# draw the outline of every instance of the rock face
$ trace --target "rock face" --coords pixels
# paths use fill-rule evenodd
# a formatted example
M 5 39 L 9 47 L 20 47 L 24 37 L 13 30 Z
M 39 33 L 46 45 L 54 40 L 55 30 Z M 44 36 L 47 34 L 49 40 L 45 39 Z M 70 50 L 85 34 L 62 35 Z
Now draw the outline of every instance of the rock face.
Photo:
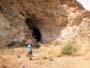
M 36 28 L 38 28 L 41 34 L 41 40 L 42 42 L 46 42 L 51 41 L 58 38 L 59 37 L 61 37 L 61 30 L 62 30 L 68 27 L 69 26 L 73 26 L 73 25 L 77 26 L 81 23 L 83 18 L 90 18 L 90 13 L 84 10 L 84 9 L 81 4 L 80 4 L 75 0 L 0 0 L 0 45 L 4 46 L 12 43 L 13 42 L 22 43 L 25 39 L 26 41 L 27 37 L 32 37 L 32 29 L 29 29 L 26 24 L 25 19 L 28 18 L 32 19 L 34 24 L 36 25 Z

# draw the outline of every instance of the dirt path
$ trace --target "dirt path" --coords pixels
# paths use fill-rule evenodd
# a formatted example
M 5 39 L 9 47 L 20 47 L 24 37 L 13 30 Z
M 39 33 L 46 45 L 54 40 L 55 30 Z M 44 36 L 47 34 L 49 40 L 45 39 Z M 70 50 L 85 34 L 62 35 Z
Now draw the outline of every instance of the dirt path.
M 39 50 L 37 49 L 34 50 L 33 59 L 34 60 L 29 60 L 26 56 L 27 53 L 25 52 L 27 52 L 25 48 L 17 48 L 13 49 L 7 49 L 7 52 L 5 49 L 4 52 L 1 56 L 5 59 L 5 68 L 90 68 L 90 53 L 86 54 L 88 55 L 80 56 L 64 56 L 66 55 L 59 57 L 55 57 L 44 59 L 46 58 L 41 58 L 39 54 Z

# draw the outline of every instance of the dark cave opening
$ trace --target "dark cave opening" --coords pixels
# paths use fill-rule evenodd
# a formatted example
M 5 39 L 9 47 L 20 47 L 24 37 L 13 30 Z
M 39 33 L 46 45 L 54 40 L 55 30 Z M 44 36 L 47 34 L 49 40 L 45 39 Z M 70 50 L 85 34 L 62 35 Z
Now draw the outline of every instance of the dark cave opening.
M 33 28 L 32 33 L 33 38 L 38 42 L 41 40 L 41 34 L 39 29 L 37 28 Z
M 32 19 L 28 18 L 27 17 L 25 21 L 26 23 L 26 24 L 28 27 L 32 32 L 32 37 L 38 42 L 40 42 L 41 38 L 41 33 L 39 29 L 36 25 Z

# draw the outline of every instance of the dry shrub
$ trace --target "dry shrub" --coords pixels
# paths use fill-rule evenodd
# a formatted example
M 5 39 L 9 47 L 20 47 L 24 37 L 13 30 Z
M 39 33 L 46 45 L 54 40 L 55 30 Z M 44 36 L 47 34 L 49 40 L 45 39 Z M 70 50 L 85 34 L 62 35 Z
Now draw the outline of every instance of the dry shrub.
M 79 41 L 78 37 L 76 40 L 74 39 L 63 40 L 59 39 L 54 41 L 49 45 L 48 44 L 48 48 L 47 46 L 45 50 L 44 48 L 44 55 L 42 56 L 47 57 L 52 57 L 53 56 L 58 57 L 64 55 L 78 56 L 86 55 L 84 54 L 86 53 L 89 48 L 90 50 L 89 45 L 87 39 L 86 42 L 83 38 L 83 40 L 80 39 Z M 42 48 L 42 50 L 43 50 L 43 49 Z
M 74 43 L 70 41 L 69 41 L 65 43 L 64 44 L 64 45 L 62 49 L 62 53 L 65 54 L 70 55 L 75 53 L 76 51 L 77 53 L 78 48 L 75 43 Z
M 40 54 L 41 52 L 40 57 L 44 59 L 48 59 L 54 57 L 59 57 L 63 55 L 76 56 L 81 56 L 86 54 L 87 50 L 90 50 L 89 43 L 86 39 L 82 38 L 84 39 L 79 38 L 81 37 L 77 38 L 77 36 L 75 40 L 75 38 L 71 39 L 66 39 L 68 40 L 64 39 L 58 39 L 51 42 L 45 46 L 45 45 L 40 47 Z
M 88 50 L 89 52 L 90 48 L 90 45 L 88 40 L 79 36 L 80 37 L 72 38 L 74 39 L 64 40 L 62 46 L 62 48 L 63 46 L 62 51 L 65 51 L 63 52 L 65 55 L 65 52 L 70 54 L 73 55 L 78 56 L 76 55 L 80 56 L 85 55 Z

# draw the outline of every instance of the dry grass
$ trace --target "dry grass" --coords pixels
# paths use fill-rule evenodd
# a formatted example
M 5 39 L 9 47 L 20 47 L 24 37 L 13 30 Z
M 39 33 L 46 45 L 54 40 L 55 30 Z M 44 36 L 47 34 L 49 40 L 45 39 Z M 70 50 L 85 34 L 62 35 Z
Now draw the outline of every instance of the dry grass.
M 78 40 L 80 39 L 74 40 L 75 39 L 68 40 L 64 40 L 58 39 L 52 42 L 47 45 L 49 47 L 43 47 L 43 45 L 40 49 L 43 53 L 43 57 L 48 57 L 46 58 L 54 56 L 52 57 L 58 57 L 64 55 L 78 56 L 80 56 L 85 55 L 85 54 L 90 47 L 89 46 L 88 42 L 86 41 L 85 43 L 85 40 Z
M 74 43 L 70 41 L 69 41 L 65 43 L 64 44 L 64 45 L 62 49 L 63 54 L 71 55 L 77 52 L 78 48 L 75 43 Z
M 5 59 L 0 55 L 0 68 L 4 68 Z
M 2 58 L 0 58 L 0 64 L 1 62 L 0 66 L 1 66 L 0 68 L 3 68 L 3 66 L 6 66 L 6 68 L 21 68 L 19 67 L 24 65 L 27 68 L 40 68 L 42 65 L 42 68 L 59 68 L 59 67 L 56 66 L 60 66 L 60 68 L 69 68 L 73 68 L 73 66 L 75 66 L 75 68 L 81 68 L 77 66 L 82 66 L 83 64 L 83 68 L 85 68 L 87 64 L 87 68 L 90 68 L 89 66 L 90 56 L 89 58 L 90 54 L 89 52 L 88 56 L 86 51 L 89 46 L 86 41 L 82 41 L 82 42 L 78 40 L 78 43 L 77 41 L 67 40 L 63 40 L 59 39 L 57 40 L 56 40 L 46 45 L 47 44 L 39 44 L 42 45 L 40 48 L 36 49 L 33 50 L 33 59 L 32 61 L 28 60 L 27 56 L 26 58 L 27 51 L 25 47 L 15 48 L 8 48 L 0 49 L 0 51 L 1 49 L 0 54 Z M 2 59 L 3 57 L 5 60 L 4 62 Z M 69 61 L 70 59 L 70 63 L 68 63 Z M 80 64 L 79 62 L 78 60 L 80 60 Z M 74 65 L 73 64 L 71 63 L 74 63 Z M 68 54 L 69 52 L 69 56 Z M 52 62 L 52 66 L 51 64 Z M 81 56 L 78 56 L 79 55 Z
M 57 56 L 58 57 L 62 55 L 62 52 L 60 46 L 53 46 L 55 47 L 51 47 L 47 50 L 47 54 L 53 56 Z
M 5 60 L 4 63 L 4 67 L 3 67 L 3 60 L 0 60 L 0 63 L 2 64 L 0 64 L 2 67 L 0 67 L 1 68 L 7 67 L 5 68 L 23 68 L 23 66 L 26 68 L 31 68 L 29 67 L 34 68 L 41 68 L 39 67 L 44 68 L 82 68 L 80 67 L 85 68 L 90 68 L 90 63 L 89 65 L 90 61 L 90 57 L 89 56 L 90 54 L 86 55 L 88 54 L 86 54 L 82 56 L 77 56 L 76 54 L 74 58 L 72 55 L 67 55 L 63 54 L 62 49 L 65 45 L 61 45 L 61 44 L 59 45 L 43 46 L 42 46 L 38 49 L 34 49 L 33 52 L 33 60 L 30 61 L 26 56 L 27 50 L 26 52 L 26 48 L 22 47 L 23 48 L 11 48 L 7 49 L 6 47 L 6 49 L 2 49 L 3 53 L 2 56 Z M 18 55 L 20 55 L 19 59 L 18 56 Z M 68 63 L 69 62 L 71 63 Z

